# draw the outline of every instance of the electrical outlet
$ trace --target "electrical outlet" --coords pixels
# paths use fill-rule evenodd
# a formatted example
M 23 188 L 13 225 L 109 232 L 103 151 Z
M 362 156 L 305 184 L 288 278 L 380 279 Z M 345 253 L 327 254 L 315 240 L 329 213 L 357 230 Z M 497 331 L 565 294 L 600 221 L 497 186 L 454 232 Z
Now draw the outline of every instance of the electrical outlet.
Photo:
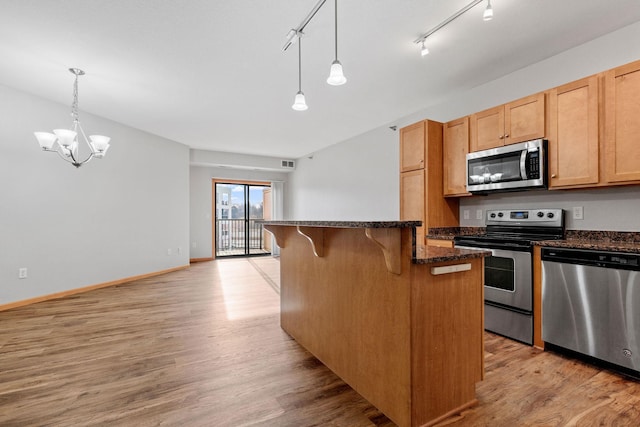
M 27 274 L 28 272 L 27 268 L 19 268 L 18 277 L 20 279 L 25 279 L 27 278 Z
M 171 248 L 168 248 L 167 251 L 167 255 L 172 255 L 172 251 Z
M 477 209 L 476 212 L 476 220 L 482 220 L 483 218 L 483 213 L 482 209 Z
M 579 220 L 583 220 L 584 218 L 584 214 L 582 205 L 577 207 L 573 207 L 573 219 Z
M 178 247 L 177 249 L 177 253 L 180 254 L 182 253 L 182 251 L 181 247 Z
M 468 220 L 470 219 L 470 211 L 468 209 L 464 209 L 466 210 L 463 210 L 463 219 Z

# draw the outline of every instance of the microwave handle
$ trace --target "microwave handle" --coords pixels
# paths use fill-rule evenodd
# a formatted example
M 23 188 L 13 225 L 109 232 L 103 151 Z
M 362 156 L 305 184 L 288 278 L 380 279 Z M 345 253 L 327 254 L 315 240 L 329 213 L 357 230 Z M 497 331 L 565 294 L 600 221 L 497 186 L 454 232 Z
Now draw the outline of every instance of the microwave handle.
M 526 163 L 528 151 L 526 150 L 522 150 L 520 158 L 520 169 L 521 179 L 525 180 L 529 179 L 528 178 L 526 170 Z

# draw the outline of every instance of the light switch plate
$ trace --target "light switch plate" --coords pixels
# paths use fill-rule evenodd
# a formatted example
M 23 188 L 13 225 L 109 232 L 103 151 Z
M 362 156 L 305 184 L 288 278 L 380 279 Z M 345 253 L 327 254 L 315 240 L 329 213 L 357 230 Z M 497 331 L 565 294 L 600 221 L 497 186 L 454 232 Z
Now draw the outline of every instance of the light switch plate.
M 476 219 L 478 220 L 482 220 L 483 218 L 483 213 L 482 209 L 477 209 L 476 212 Z
M 584 214 L 582 205 L 577 207 L 573 207 L 573 219 L 579 220 L 583 220 L 584 218 Z

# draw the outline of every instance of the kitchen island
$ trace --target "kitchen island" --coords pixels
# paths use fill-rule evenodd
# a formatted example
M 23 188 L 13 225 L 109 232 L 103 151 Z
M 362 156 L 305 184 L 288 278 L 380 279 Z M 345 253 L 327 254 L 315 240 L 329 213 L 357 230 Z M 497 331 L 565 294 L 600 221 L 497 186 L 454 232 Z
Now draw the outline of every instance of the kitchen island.
M 476 403 L 475 384 L 483 378 L 483 261 L 488 252 L 416 245 L 415 231 L 420 221 L 361 222 L 311 221 L 266 221 L 263 226 L 273 234 L 281 251 L 281 327 L 355 390 L 399 426 L 428 426 Z

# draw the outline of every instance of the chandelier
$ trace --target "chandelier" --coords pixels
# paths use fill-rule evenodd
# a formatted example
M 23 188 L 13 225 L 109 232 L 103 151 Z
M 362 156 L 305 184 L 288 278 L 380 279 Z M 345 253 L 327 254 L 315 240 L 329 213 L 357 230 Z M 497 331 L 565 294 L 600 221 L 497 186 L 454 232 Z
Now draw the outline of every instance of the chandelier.
M 35 135 L 43 151 L 56 152 L 64 160 L 78 168 L 95 157 L 100 158 L 104 157 L 109 147 L 110 138 L 102 135 L 90 135 L 88 139 L 78 119 L 78 77 L 85 74 L 83 70 L 76 68 L 70 68 L 69 71 L 75 75 L 75 79 L 73 91 L 73 101 L 71 109 L 71 116 L 73 119 L 72 129 L 54 129 L 53 133 L 43 132 L 34 132 Z M 79 136 L 78 131 L 91 152 L 83 160 L 79 160 Z

